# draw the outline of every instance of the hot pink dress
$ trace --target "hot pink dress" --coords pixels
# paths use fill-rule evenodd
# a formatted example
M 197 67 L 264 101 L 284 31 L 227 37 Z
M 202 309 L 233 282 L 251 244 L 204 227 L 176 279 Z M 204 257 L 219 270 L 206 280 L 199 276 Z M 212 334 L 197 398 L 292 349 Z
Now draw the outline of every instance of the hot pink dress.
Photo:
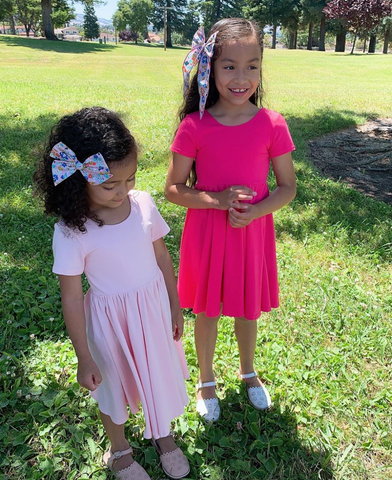
M 253 221 L 246 227 L 238 229 L 231 227 L 228 220 L 228 211 L 213 209 L 188 209 L 182 237 L 178 286 L 182 308 L 192 308 L 195 313 L 205 312 L 208 317 L 217 317 L 221 311 L 223 315 L 246 318 L 250 320 L 257 319 L 263 311 L 268 311 L 279 306 L 274 226 L 272 213 Z M 171 150 L 184 156 L 195 159 L 198 182 L 194 188 L 207 191 L 221 191 L 233 185 L 246 185 L 258 193 L 250 203 L 257 203 L 269 195 L 267 181 L 271 158 L 279 156 L 295 149 L 286 122 L 280 114 L 263 108 L 249 121 L 237 126 L 223 126 L 207 110 L 200 121 L 198 112 L 191 113 L 182 121 L 176 134 Z
M 188 401 L 184 380 L 188 374 L 182 343 L 173 341 L 170 305 L 163 275 L 157 264 L 152 243 L 169 232 L 169 228 L 160 215 L 150 195 L 145 192 L 131 191 L 129 195 L 131 210 L 129 217 L 119 224 L 99 226 L 91 220 L 86 221 L 87 234 L 72 230 L 60 222 L 56 224 L 53 243 L 54 259 L 53 272 L 63 275 L 79 275 L 84 272 L 91 286 L 85 297 L 86 328 L 90 352 L 100 371 L 103 379 L 101 384 L 92 394 L 99 404 L 99 409 L 117 424 L 124 424 L 128 418 L 127 404 L 132 413 L 137 413 L 140 400 L 144 411 L 146 427 L 144 434 L 146 438 L 159 438 L 169 435 L 171 421 L 182 413 Z

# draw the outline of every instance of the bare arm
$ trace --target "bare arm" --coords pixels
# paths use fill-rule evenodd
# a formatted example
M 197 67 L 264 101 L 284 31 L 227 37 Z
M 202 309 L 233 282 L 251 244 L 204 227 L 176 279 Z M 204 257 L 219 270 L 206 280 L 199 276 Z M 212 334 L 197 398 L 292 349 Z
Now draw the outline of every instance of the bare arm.
M 99 370 L 92 357 L 87 344 L 86 329 L 84 309 L 84 298 L 81 277 L 80 275 L 72 276 L 59 275 L 59 279 L 61 291 L 62 305 L 64 320 L 78 360 L 78 370 L 77 379 L 80 385 L 92 391 L 95 390 L 102 380 Z
M 292 200 L 296 194 L 296 181 L 293 163 L 291 153 L 287 153 L 278 157 L 272 158 L 272 164 L 277 183 L 277 188 L 267 197 L 263 200 L 255 204 L 247 204 L 243 203 L 238 205 L 239 212 L 233 208 L 230 209 L 229 218 L 230 224 L 236 228 L 240 228 L 249 224 L 253 220 L 259 218 L 275 211 L 281 208 Z
M 173 334 L 173 338 L 177 341 L 181 338 L 183 331 L 183 325 L 184 321 L 179 301 L 175 276 L 171 258 L 162 237 L 153 243 L 156 258 L 159 267 L 163 274 L 166 286 L 168 292 L 171 310 Z
M 256 193 L 248 187 L 239 185 L 233 186 L 221 192 L 214 192 L 197 190 L 186 186 L 187 179 L 192 167 L 193 159 L 176 153 L 174 153 L 167 177 L 165 192 L 166 198 L 171 202 L 188 208 L 201 209 L 213 209 L 228 210 L 233 202 L 252 199 Z

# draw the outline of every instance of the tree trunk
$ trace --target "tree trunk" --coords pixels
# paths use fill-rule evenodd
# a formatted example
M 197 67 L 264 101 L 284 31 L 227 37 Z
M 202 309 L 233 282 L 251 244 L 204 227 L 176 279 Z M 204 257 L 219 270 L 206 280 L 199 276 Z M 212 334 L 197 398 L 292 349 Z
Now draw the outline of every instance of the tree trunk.
M 51 0 L 41 0 L 42 16 L 42 26 L 46 39 L 51 40 L 58 40 L 54 33 L 53 23 L 52 22 L 51 13 L 52 9 Z
M 290 31 L 289 38 L 289 49 L 296 49 L 297 43 L 297 31 Z
M 336 37 L 335 52 L 345 52 L 346 35 L 346 31 L 343 27 L 340 32 L 337 33 Z
M 367 34 L 365 34 L 364 41 L 363 49 L 362 53 L 365 53 L 366 49 L 367 39 Z
M 325 51 L 325 43 L 326 23 L 325 16 L 326 15 L 322 14 L 320 25 L 320 30 L 319 47 L 319 51 Z
M 388 49 L 391 32 L 391 26 L 389 26 L 385 32 L 384 39 L 383 54 L 387 54 L 388 53 Z
M 11 34 L 14 35 L 16 35 L 15 21 L 13 15 L 11 15 L 9 19 L 10 21 Z
M 307 49 L 308 50 L 312 50 L 312 46 L 313 30 L 313 24 L 311 21 L 309 24 L 308 34 Z
M 369 46 L 368 53 L 375 53 L 376 49 L 376 45 L 377 41 L 376 35 L 372 34 L 371 34 L 369 42 Z
M 167 40 L 166 44 L 167 48 L 172 48 L 173 45 L 172 44 L 171 34 L 172 28 L 171 15 L 171 11 L 169 10 L 167 10 Z
M 221 1 L 219 0 L 216 3 L 216 21 L 220 19 L 221 11 Z
M 272 49 L 276 49 L 276 42 L 277 30 L 277 26 L 275 23 L 273 26 L 272 46 Z
M 355 45 L 357 37 L 357 33 L 355 31 L 354 38 L 351 52 L 349 53 L 352 54 L 354 53 Z

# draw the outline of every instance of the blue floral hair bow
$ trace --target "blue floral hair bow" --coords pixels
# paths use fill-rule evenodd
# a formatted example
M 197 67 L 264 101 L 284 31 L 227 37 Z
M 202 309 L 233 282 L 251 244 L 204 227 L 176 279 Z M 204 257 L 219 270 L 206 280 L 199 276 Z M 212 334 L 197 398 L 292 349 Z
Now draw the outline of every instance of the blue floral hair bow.
M 54 185 L 56 186 L 74 173 L 79 170 L 87 181 L 93 185 L 98 185 L 104 182 L 113 176 L 110 172 L 108 167 L 103 157 L 99 152 L 89 157 L 82 163 L 77 158 L 74 152 L 63 143 L 59 142 L 51 149 L 50 157 L 55 159 L 52 164 L 52 170 Z
M 184 85 L 184 96 L 187 95 L 189 88 L 190 74 L 193 67 L 199 62 L 198 74 L 197 75 L 198 87 L 200 98 L 199 106 L 200 118 L 203 117 L 204 112 L 209 90 L 209 79 L 211 67 L 211 59 L 213 55 L 214 48 L 216 37 L 219 32 L 216 32 L 210 36 L 207 42 L 205 40 L 204 27 L 200 27 L 195 34 L 193 38 L 191 51 L 187 55 L 182 66 Z

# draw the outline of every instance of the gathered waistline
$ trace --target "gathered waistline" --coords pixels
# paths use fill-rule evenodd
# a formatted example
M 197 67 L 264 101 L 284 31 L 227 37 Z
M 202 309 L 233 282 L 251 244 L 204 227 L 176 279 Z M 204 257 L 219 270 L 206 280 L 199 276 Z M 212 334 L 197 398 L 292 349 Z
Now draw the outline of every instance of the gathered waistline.
M 134 293 L 148 286 L 152 283 L 163 278 L 163 275 L 161 271 L 158 266 L 158 270 L 155 276 L 153 276 L 150 280 L 145 283 L 134 288 L 133 289 L 120 292 L 110 293 L 104 293 L 98 290 L 94 290 L 93 286 L 88 290 L 87 294 L 102 298 L 109 297 L 121 296 Z

